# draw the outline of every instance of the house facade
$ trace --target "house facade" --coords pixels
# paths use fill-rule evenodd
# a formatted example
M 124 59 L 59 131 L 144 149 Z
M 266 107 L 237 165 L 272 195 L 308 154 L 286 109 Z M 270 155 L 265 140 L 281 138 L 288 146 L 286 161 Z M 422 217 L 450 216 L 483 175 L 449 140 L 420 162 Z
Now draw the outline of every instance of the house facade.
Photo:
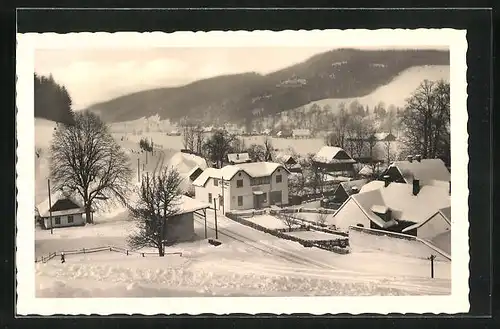
M 274 205 L 284 205 L 288 204 L 288 175 L 291 173 L 281 164 L 269 162 L 257 162 L 226 166 L 220 169 L 209 168 L 194 182 L 196 199 L 210 203 L 212 206 L 225 212 L 233 210 L 258 209 Z
M 348 230 L 349 226 L 358 226 L 379 229 L 412 235 L 430 240 L 437 236 L 450 230 L 451 204 L 451 199 L 447 189 L 440 186 L 421 186 L 417 180 L 411 184 L 374 181 L 364 185 L 359 193 L 351 195 L 341 206 L 332 218 L 332 224 L 342 230 Z
M 85 210 L 81 204 L 73 198 L 62 196 L 54 199 L 56 200 L 49 209 L 49 200 L 47 200 L 37 207 L 40 216 L 43 222 L 43 227 L 46 229 L 63 227 L 80 226 L 86 225 L 84 216 Z
M 343 176 L 354 175 L 354 164 L 357 162 L 349 156 L 342 148 L 329 146 L 324 146 L 317 152 L 313 158 L 314 165 L 315 165 L 329 172 L 342 173 Z

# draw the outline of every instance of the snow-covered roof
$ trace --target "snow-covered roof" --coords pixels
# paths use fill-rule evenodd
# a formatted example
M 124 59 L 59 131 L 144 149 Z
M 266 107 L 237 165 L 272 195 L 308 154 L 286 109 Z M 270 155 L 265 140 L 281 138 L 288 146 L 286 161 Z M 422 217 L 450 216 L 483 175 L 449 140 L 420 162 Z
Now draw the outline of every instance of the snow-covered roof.
M 189 197 L 184 195 L 181 195 L 179 200 L 178 205 L 177 215 L 194 212 L 203 209 L 209 208 L 210 204 Z
M 83 207 L 82 203 L 73 195 L 68 194 L 61 191 L 56 191 L 58 192 L 52 192 L 50 198 L 52 208 L 58 200 L 68 200 L 72 202 L 75 206 L 73 209 L 77 210 Z M 49 197 L 47 197 L 44 201 L 39 203 L 36 207 L 38 210 L 40 216 L 45 217 L 49 216 Z
M 244 153 L 230 153 L 227 155 L 228 161 L 236 164 L 241 163 L 243 163 L 251 161 L 250 158 L 249 154 L 246 152 L 242 152 Z
M 354 199 L 366 213 L 373 215 L 372 206 L 377 205 L 384 206 L 390 209 L 394 219 L 407 221 L 415 223 L 422 223 L 442 209 L 451 206 L 451 199 L 448 193 L 448 190 L 441 187 L 431 186 L 421 186 L 419 193 L 413 196 L 413 188 L 412 184 L 396 183 L 390 183 L 387 187 L 383 187 L 366 192 L 361 192 L 357 194 L 353 194 L 350 198 Z
M 375 180 L 370 182 L 369 182 L 364 185 L 360 188 L 360 193 L 367 192 L 379 189 L 384 187 L 385 183 L 385 182 L 377 180 Z
M 177 152 L 171 157 L 166 165 L 168 167 L 173 168 L 181 174 L 186 174 L 191 173 L 193 169 L 198 167 L 204 171 L 208 166 L 205 159 L 201 157 L 194 154 L 187 153 L 181 152 Z
M 193 185 L 198 186 L 204 186 L 209 178 L 215 178 L 227 180 L 231 180 L 234 175 L 239 171 L 243 171 L 251 177 L 262 177 L 271 175 L 273 172 L 279 168 L 283 168 L 288 174 L 288 170 L 278 163 L 268 162 L 254 162 L 252 163 L 246 163 L 234 165 L 228 165 L 220 169 L 212 168 L 207 168 L 193 183 Z
M 378 132 L 380 133 L 375 133 L 374 136 L 377 141 L 385 141 L 386 139 L 390 141 L 396 140 L 394 139 L 396 138 L 392 133 L 384 132 Z
M 334 163 L 355 163 L 356 161 L 351 158 L 342 148 L 330 146 L 323 146 L 316 154 L 313 158 L 314 161 L 321 163 L 333 164 Z
M 286 163 L 290 161 L 297 162 L 292 155 L 284 152 L 276 152 L 275 157 L 275 161 L 282 163 Z
M 367 183 L 367 179 L 362 179 L 358 180 L 354 180 L 343 182 L 341 182 L 339 186 L 341 186 L 348 195 L 350 195 L 354 193 L 353 188 L 357 188 L 358 191 L 360 191 L 363 186 Z
M 296 136 L 309 136 L 311 133 L 312 132 L 308 129 L 294 129 L 293 131 L 292 129 L 292 134 Z
M 450 181 L 450 173 L 441 159 L 422 159 L 419 161 L 415 159 L 411 161 L 411 162 L 407 160 L 403 161 L 396 161 L 391 164 L 391 166 L 398 168 L 406 182 L 411 183 L 413 179 L 417 179 L 426 184 L 431 181 L 443 181 L 447 182 Z

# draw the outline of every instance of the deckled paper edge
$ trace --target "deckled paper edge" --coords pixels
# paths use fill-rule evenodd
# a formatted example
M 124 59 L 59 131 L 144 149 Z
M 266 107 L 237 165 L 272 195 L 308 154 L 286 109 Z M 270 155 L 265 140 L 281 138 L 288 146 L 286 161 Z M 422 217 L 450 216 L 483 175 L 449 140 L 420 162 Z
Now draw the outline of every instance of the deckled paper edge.
M 16 124 L 18 140 L 16 172 L 17 170 L 18 208 L 16 219 L 18 232 L 16 237 L 17 295 L 16 313 L 20 315 L 34 314 L 41 315 L 64 314 L 142 314 L 146 315 L 163 314 L 189 314 L 194 315 L 206 313 L 219 314 L 241 313 L 252 314 L 265 313 L 280 314 L 303 313 L 317 314 L 408 313 L 449 313 L 468 312 L 469 249 L 468 240 L 468 220 L 464 220 L 463 215 L 468 213 L 468 156 L 466 59 L 467 43 L 465 30 L 439 29 L 383 29 L 379 30 L 362 30 L 236 31 L 186 32 L 165 33 L 161 32 L 138 33 L 134 32 L 106 33 L 18 34 L 17 65 L 17 120 Z M 34 233 L 33 213 L 34 201 L 34 149 L 33 86 L 34 50 L 74 47 L 81 48 L 110 47 L 130 48 L 135 47 L 242 47 L 263 46 L 312 47 L 316 45 L 324 46 L 330 42 L 333 48 L 347 48 L 370 44 L 383 45 L 398 45 L 415 48 L 421 45 L 434 46 L 450 46 L 451 115 L 452 137 L 451 149 L 453 169 L 452 174 L 453 187 L 452 198 L 452 255 L 461 255 L 454 258 L 452 264 L 452 292 L 451 296 L 321 297 L 251 297 L 153 298 L 35 298 Z

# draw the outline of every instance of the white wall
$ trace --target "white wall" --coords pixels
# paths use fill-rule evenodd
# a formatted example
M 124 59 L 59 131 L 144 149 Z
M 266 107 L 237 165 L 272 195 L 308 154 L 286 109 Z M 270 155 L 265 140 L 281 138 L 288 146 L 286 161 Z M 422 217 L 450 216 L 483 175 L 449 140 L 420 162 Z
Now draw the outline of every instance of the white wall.
M 262 185 L 252 186 L 250 184 L 251 177 L 242 171 L 237 173 L 233 178 L 230 183 L 230 204 L 228 209 L 235 210 L 254 209 L 254 200 L 253 191 L 256 190 L 261 191 L 267 194 L 266 202 L 261 206 L 266 207 L 270 205 L 270 197 L 269 192 L 274 191 L 282 191 L 282 198 L 281 203 L 284 205 L 288 204 L 288 174 L 285 169 L 279 168 L 279 172 L 276 170 L 271 176 L 271 183 Z M 243 206 L 238 206 L 238 196 L 243 196 Z M 282 178 L 282 182 L 276 184 L 276 176 L 281 174 Z M 243 187 L 237 188 L 237 182 L 239 179 L 243 180 Z
M 417 229 L 417 237 L 424 239 L 431 239 L 440 234 L 450 230 L 451 226 L 446 221 L 440 213 L 436 213 L 429 221 Z
M 73 223 L 68 223 L 68 216 L 53 216 L 52 219 L 52 223 L 54 228 L 61 227 L 66 227 L 83 225 L 84 223 L 83 215 L 81 214 L 76 214 L 74 215 L 73 216 Z M 44 219 L 45 227 L 47 228 L 51 228 L 51 221 L 49 217 L 45 218 Z M 60 217 L 60 224 L 56 224 L 56 217 Z
M 370 221 L 366 215 L 362 211 L 353 199 L 348 199 L 344 205 L 336 212 L 334 216 L 327 218 L 327 224 L 331 225 L 335 225 L 339 229 L 344 230 L 348 230 L 349 226 L 355 226 L 358 224 L 362 224 L 366 228 L 370 228 Z
M 195 186 L 195 199 L 205 202 L 209 202 L 209 193 L 213 194 L 212 195 L 212 200 L 210 203 L 212 209 L 214 205 L 213 200 L 215 197 L 216 201 L 216 205 L 219 209 L 219 202 L 218 198 L 221 193 L 222 195 L 222 190 L 220 180 L 218 186 L 214 186 L 214 178 L 209 178 L 206 183 L 204 187 Z M 224 193 L 224 197 L 225 201 L 224 205 L 226 208 L 229 206 L 228 195 L 229 190 L 226 186 Z

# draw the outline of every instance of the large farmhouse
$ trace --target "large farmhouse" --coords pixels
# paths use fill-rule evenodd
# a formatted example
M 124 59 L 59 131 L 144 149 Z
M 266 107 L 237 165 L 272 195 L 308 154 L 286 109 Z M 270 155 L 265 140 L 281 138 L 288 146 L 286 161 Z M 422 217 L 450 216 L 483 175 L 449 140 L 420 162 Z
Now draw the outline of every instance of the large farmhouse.
M 229 165 L 220 169 L 212 168 L 207 169 L 192 183 L 195 187 L 195 199 L 210 203 L 214 207 L 225 212 L 232 210 L 257 209 L 272 205 L 283 205 L 288 203 L 288 176 L 290 173 L 284 166 L 278 163 L 266 162 L 257 162 L 234 165 Z
M 359 226 L 403 233 L 431 240 L 439 235 L 448 232 L 451 228 L 451 200 L 448 189 L 438 186 L 420 185 L 419 180 L 414 180 L 412 184 L 374 181 L 364 185 L 359 193 L 351 195 L 333 216 L 334 225 L 339 229 L 347 230 L 349 226 Z
M 313 158 L 314 164 L 321 168 L 325 169 L 328 172 L 332 172 L 341 173 L 342 176 L 346 176 L 354 173 L 353 164 L 357 162 L 349 156 L 342 148 L 330 146 L 323 146 L 317 153 Z

